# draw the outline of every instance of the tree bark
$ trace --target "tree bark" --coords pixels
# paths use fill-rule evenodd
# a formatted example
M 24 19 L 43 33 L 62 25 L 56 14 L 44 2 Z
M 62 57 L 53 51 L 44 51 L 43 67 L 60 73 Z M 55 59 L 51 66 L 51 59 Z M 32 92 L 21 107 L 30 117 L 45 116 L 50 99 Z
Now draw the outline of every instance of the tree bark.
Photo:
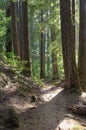
M 17 21 L 16 8 L 16 3 L 11 1 L 11 10 L 12 24 L 12 36 L 13 40 L 14 52 L 17 56 L 20 56 L 20 50 L 19 41 L 18 32 Z
M 12 43 L 11 30 L 11 25 L 8 23 L 6 26 L 6 52 L 12 52 Z M 6 10 L 6 15 L 7 21 L 9 17 L 10 19 L 11 13 L 11 6 L 8 6 Z
M 23 37 L 22 50 L 22 60 L 28 61 L 27 62 L 26 67 L 28 67 L 28 76 L 31 76 L 31 70 L 30 57 L 30 50 L 29 43 L 30 45 L 29 41 L 29 37 L 28 24 L 28 4 L 27 0 L 26 0 L 22 2 L 22 6 L 23 12 L 22 11 L 23 15 L 22 13 L 23 17 Z
M 22 45 L 24 41 L 23 40 L 23 36 L 24 38 L 23 33 L 23 20 L 22 7 L 22 0 L 19 0 L 18 5 L 17 4 L 18 17 L 19 19 L 18 24 L 19 30 L 19 34 L 20 48 L 20 57 L 22 61 L 22 49 L 23 51 Z M 17 0 L 17 1 L 18 1 L 18 0 Z
M 79 40 L 79 55 L 78 64 L 79 74 L 81 86 L 82 90 L 86 91 L 86 0 L 80 0 L 80 25 Z
M 72 25 L 71 16 L 70 4 L 70 0 L 61 0 L 60 2 L 60 6 L 61 22 L 61 28 L 62 42 L 62 46 L 63 58 L 64 68 L 65 78 L 66 88 L 73 88 L 73 87 L 79 90 L 80 90 L 80 84 L 77 71 L 76 67 L 75 56 L 75 46 L 74 37 Z
M 72 0 L 72 23 L 73 33 L 74 37 L 73 35 L 74 38 L 74 42 L 75 40 L 75 0 Z
M 42 29 L 41 34 L 41 41 L 40 54 L 40 78 L 45 78 L 45 38 L 44 29 Z M 41 13 L 41 22 L 45 21 L 43 19 L 43 10 Z
M 53 79 L 57 79 L 59 77 L 58 74 L 58 67 L 57 60 L 57 56 L 54 51 L 53 53 L 52 51 L 52 61 L 53 75 Z M 56 39 L 55 26 L 56 25 L 52 25 L 51 30 L 51 42 L 54 42 Z

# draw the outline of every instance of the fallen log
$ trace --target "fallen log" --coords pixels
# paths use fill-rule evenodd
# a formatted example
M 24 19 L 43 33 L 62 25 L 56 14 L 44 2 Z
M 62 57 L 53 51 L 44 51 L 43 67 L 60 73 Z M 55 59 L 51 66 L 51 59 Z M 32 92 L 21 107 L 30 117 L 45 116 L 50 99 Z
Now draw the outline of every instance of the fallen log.
M 72 112 L 79 115 L 86 116 L 86 105 L 76 105 L 72 107 Z

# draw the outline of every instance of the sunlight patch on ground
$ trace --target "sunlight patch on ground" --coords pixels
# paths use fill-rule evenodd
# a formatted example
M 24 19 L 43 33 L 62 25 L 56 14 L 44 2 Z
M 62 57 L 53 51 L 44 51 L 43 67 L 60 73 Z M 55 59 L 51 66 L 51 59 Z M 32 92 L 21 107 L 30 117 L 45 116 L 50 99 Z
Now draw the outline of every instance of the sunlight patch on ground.
M 8 83 L 4 86 L 4 91 L 10 93 L 15 92 L 17 89 L 16 85 L 17 87 L 17 82 L 16 84 L 12 83 L 9 79 Z
M 86 93 L 84 92 L 82 92 L 81 98 L 81 102 L 82 101 L 85 106 L 86 104 Z
M 85 128 L 77 121 L 73 119 L 67 118 L 65 118 L 65 119 L 61 121 L 55 130 L 58 130 L 59 127 L 59 130 L 85 130 Z
M 38 107 L 34 104 L 26 103 L 22 104 L 23 105 L 19 104 L 11 104 L 18 112 L 19 113 L 24 112 L 28 109 L 35 107 L 35 108 Z
M 62 88 L 58 88 L 55 90 L 53 90 L 43 94 L 42 94 L 41 98 L 42 96 L 43 101 L 48 102 L 51 100 L 63 90 Z
M 13 104 L 13 105 L 16 109 L 23 110 L 30 108 L 34 107 L 32 106 L 34 105 L 30 104 L 27 103 L 25 104 L 22 106 L 23 105 Z
M 21 99 L 18 99 L 18 97 L 16 98 L 11 98 L 10 101 L 10 105 L 14 107 L 19 113 L 26 111 L 27 109 L 37 107 L 35 103 L 31 103 L 27 101 L 24 101 Z M 19 101 L 21 100 L 21 102 Z
M 69 119 L 65 119 L 59 124 L 58 128 L 59 126 L 59 129 L 64 130 L 70 130 L 74 127 L 74 123 L 73 120 L 68 118 Z M 56 128 L 55 130 L 57 130 Z
M 82 92 L 81 98 L 86 98 L 86 93 L 84 92 Z

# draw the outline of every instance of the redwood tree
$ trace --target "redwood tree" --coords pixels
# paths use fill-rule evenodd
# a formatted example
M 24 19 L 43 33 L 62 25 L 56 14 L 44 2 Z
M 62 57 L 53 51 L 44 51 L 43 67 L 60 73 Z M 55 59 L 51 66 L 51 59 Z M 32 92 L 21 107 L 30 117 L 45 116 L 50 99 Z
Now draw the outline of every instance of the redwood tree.
M 74 39 L 74 43 L 75 41 L 75 0 L 72 0 L 72 24 L 73 28 L 72 26 L 73 30 L 73 33 L 74 37 L 73 35 Z
M 75 58 L 75 46 L 74 39 L 73 28 L 71 18 L 71 13 L 70 0 L 61 0 L 60 3 L 60 7 L 61 23 L 61 27 L 62 43 L 63 59 L 64 64 L 64 68 L 65 78 L 66 88 L 74 88 L 72 87 L 79 89 L 80 87 L 80 85 L 77 71 L 76 67 Z
M 8 23 L 8 20 L 11 16 L 11 6 L 8 6 L 6 10 L 6 16 L 7 20 L 6 31 L 6 52 L 12 52 L 12 42 L 11 31 L 11 27 L 10 20 Z
M 14 49 L 14 53 L 18 56 L 20 56 L 20 52 L 19 39 L 18 30 L 17 21 L 17 17 L 16 10 L 17 12 L 16 7 L 16 2 L 11 1 L 11 10 L 12 24 L 12 36 Z
M 79 73 L 80 81 L 82 89 L 86 91 L 86 0 L 80 0 L 80 31 L 79 35 L 80 33 L 79 38 L 79 58 L 78 63 Z
M 57 54 L 54 53 L 56 52 L 52 52 L 52 61 L 53 75 L 53 79 L 57 79 L 59 77 L 58 74 L 58 69 L 57 58 Z M 51 28 L 51 42 L 54 42 L 56 39 L 55 26 L 56 25 L 52 25 Z
M 41 40 L 40 53 L 40 78 L 45 78 L 45 38 L 44 29 L 42 27 L 41 34 Z M 43 10 L 41 13 L 41 22 L 43 22 L 44 21 L 43 16 Z
M 26 67 L 28 67 L 28 72 L 27 73 L 30 77 L 31 75 L 31 69 L 30 58 L 30 54 L 29 41 L 29 37 L 28 24 L 28 1 L 26 0 L 22 2 L 22 9 L 23 23 L 23 37 L 22 50 L 22 60 L 28 61 L 27 62 Z

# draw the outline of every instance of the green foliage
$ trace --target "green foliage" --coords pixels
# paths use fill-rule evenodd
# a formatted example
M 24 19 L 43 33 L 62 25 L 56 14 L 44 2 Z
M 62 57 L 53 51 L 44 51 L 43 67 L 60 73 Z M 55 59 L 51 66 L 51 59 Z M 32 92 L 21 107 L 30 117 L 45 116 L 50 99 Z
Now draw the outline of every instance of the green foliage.
M 5 40 L 4 39 L 6 32 L 6 27 L 5 29 L 6 22 L 6 18 L 4 17 L 5 15 L 5 11 L 1 9 L 0 10 L 0 53 L 3 49 L 4 44 L 5 46 Z
M 32 77 L 33 80 L 41 87 L 43 87 L 44 86 L 43 79 L 41 79 L 37 77 Z
M 63 63 L 61 45 L 61 37 L 60 18 L 60 5 L 58 0 L 34 0 L 29 0 L 28 9 L 29 25 L 30 43 L 31 43 L 30 47 L 31 53 L 30 51 L 31 56 L 32 70 L 32 77 L 35 77 L 36 82 L 40 82 L 39 83 L 41 82 L 39 78 L 40 76 L 40 39 L 40 35 L 42 31 L 44 32 L 46 37 L 45 40 L 45 57 L 46 55 L 45 61 L 46 59 L 45 64 L 46 76 L 51 78 L 52 76 L 52 52 L 54 52 L 57 56 L 59 72 L 60 77 L 63 77 L 64 75 Z M 11 17 L 7 18 L 6 17 L 6 10 L 10 2 L 10 1 L 10 0 L 4 0 L 6 1 L 1 0 L 0 3 L 0 52 L 2 52 L 6 50 L 6 39 L 8 43 L 11 39 L 12 37 L 12 33 L 10 30 L 9 34 L 6 34 L 6 27 L 11 28 Z M 29 70 L 25 67 L 26 61 L 21 61 L 19 57 L 15 56 L 13 53 L 3 54 L 4 60 L 7 64 L 11 66 L 11 68 L 19 74 L 20 73 L 24 70 Z M 76 0 L 76 23 L 73 23 L 77 25 L 76 33 L 78 34 L 79 22 L 79 4 L 78 0 Z M 55 27 L 56 36 L 56 40 L 52 42 L 51 41 L 51 35 L 50 33 L 52 25 L 56 26 Z M 42 23 L 40 17 L 42 10 L 43 12 L 43 17 L 44 21 Z M 17 0 L 11 0 L 12 1 L 15 2 L 17 2 Z M 48 57 L 49 59 L 49 68 L 48 65 Z M 19 23 L 19 19 L 17 17 L 18 21 Z M 77 39 L 78 39 L 78 35 L 77 36 L 76 40 Z M 48 34 L 49 32 L 49 36 L 47 36 Z M 38 78 L 38 81 L 37 80 L 36 78 Z M 20 0 L 23 1 L 25 0 Z M 78 44 L 77 47 L 78 49 Z M 76 41 L 78 42 L 78 40 Z
M 20 74 L 22 72 L 29 69 L 26 67 L 25 68 L 25 64 L 28 62 L 26 61 L 21 61 L 19 57 L 14 55 L 14 53 L 1 53 L 3 54 L 3 58 L 4 62 L 8 64 L 12 69 L 15 73 L 16 71 L 16 74 Z

